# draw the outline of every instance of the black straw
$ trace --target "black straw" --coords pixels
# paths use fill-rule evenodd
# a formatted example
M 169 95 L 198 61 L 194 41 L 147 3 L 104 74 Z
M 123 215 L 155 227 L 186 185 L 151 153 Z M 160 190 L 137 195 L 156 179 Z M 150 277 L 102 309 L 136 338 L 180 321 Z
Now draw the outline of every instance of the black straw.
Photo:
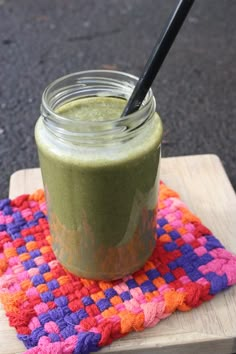
M 180 0 L 174 12 L 170 18 L 166 26 L 162 32 L 160 37 L 151 54 L 137 83 L 127 104 L 121 116 L 125 116 L 134 112 L 138 110 L 142 103 L 155 78 L 177 35 L 190 9 L 194 2 L 194 0 Z

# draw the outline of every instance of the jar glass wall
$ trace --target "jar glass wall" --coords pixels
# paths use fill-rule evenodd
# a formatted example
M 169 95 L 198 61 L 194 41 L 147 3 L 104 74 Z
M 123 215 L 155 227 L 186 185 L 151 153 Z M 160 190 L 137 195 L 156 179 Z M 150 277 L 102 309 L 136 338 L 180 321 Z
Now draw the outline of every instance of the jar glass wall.
M 41 110 L 42 114 L 36 124 L 35 133 L 46 196 L 50 229 L 52 236 L 52 246 L 57 259 L 70 271 L 81 276 L 94 279 L 117 279 L 134 271 L 141 267 L 151 254 L 155 246 L 156 212 L 162 131 L 162 124 L 159 116 L 155 111 L 155 100 L 150 89 L 141 108 L 136 112 L 126 117 L 116 118 L 112 116 L 105 119 L 93 119 L 92 115 L 88 114 L 89 119 L 81 119 L 80 114 L 65 114 L 77 110 L 81 102 L 90 102 L 88 109 L 92 112 L 94 99 L 103 103 L 109 98 L 114 101 L 128 99 L 137 81 L 137 77 L 124 73 L 104 70 L 75 73 L 61 78 L 50 84 L 43 94 Z

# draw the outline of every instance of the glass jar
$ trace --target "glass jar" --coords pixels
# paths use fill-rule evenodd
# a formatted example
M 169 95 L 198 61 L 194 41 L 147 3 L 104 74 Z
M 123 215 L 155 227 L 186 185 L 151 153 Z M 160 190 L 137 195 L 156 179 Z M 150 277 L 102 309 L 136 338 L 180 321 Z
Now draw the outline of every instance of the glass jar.
M 35 134 L 46 197 L 50 230 L 52 237 L 52 248 L 59 262 L 72 273 L 87 278 L 109 280 L 120 278 L 139 269 L 150 256 L 155 246 L 156 232 L 156 211 L 159 179 L 160 149 L 162 134 L 162 124 L 159 116 L 155 111 L 156 106 L 154 97 L 150 89 L 140 109 L 136 112 L 122 118 L 96 121 L 63 116 L 58 109 L 69 102 L 86 97 L 100 97 L 109 96 L 128 99 L 138 79 L 137 77 L 121 72 L 102 70 L 94 70 L 75 73 L 58 79 L 48 86 L 42 95 L 41 115 L 36 124 Z

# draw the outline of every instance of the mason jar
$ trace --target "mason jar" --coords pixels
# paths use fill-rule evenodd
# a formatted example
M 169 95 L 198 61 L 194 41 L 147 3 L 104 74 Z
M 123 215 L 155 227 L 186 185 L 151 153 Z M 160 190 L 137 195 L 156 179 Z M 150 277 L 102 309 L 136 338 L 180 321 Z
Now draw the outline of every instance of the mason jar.
M 156 111 L 155 97 L 150 89 L 140 109 L 134 113 L 124 117 L 94 120 L 89 113 L 88 118 L 81 120 L 79 114 L 66 116 L 63 107 L 88 98 L 105 99 L 109 98 L 128 100 L 133 90 L 138 78 L 127 73 L 104 70 L 94 70 L 75 73 L 60 78 L 49 85 L 45 90 L 42 97 L 41 114 L 36 124 L 35 135 L 44 185 L 53 250 L 60 263 L 69 271 L 79 276 L 91 279 L 111 280 L 120 278 L 137 270 L 142 267 L 154 250 L 156 239 L 156 222 L 158 187 L 159 183 L 160 151 L 162 135 L 162 122 Z

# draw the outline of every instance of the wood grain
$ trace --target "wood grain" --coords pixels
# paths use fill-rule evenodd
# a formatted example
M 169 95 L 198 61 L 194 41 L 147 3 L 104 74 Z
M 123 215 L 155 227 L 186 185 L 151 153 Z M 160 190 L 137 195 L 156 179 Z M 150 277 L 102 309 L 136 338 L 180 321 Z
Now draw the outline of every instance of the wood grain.
M 234 287 L 218 295 L 214 299 L 198 308 L 187 313 L 176 312 L 169 318 L 161 322 L 155 327 L 141 332 L 133 333 L 103 349 L 100 353 L 117 353 L 130 354 L 134 353 L 153 354 L 190 354 L 207 354 L 211 353 L 218 354 L 229 354 L 236 351 L 236 288 Z M 192 211 L 199 216 L 205 225 L 209 227 L 228 249 L 236 253 L 236 199 L 234 191 L 217 156 L 213 155 L 202 155 L 198 156 L 191 156 L 167 158 L 162 158 L 161 173 L 161 179 L 172 188 L 179 192 L 183 201 L 187 204 Z M 10 194 L 11 198 L 23 193 L 32 193 L 35 189 L 43 187 L 39 168 L 17 171 L 12 175 L 10 183 Z M 15 330 L 9 327 L 3 310 L 1 308 L 0 313 L 0 354 L 22 353 L 24 348 L 21 342 L 17 340 Z

